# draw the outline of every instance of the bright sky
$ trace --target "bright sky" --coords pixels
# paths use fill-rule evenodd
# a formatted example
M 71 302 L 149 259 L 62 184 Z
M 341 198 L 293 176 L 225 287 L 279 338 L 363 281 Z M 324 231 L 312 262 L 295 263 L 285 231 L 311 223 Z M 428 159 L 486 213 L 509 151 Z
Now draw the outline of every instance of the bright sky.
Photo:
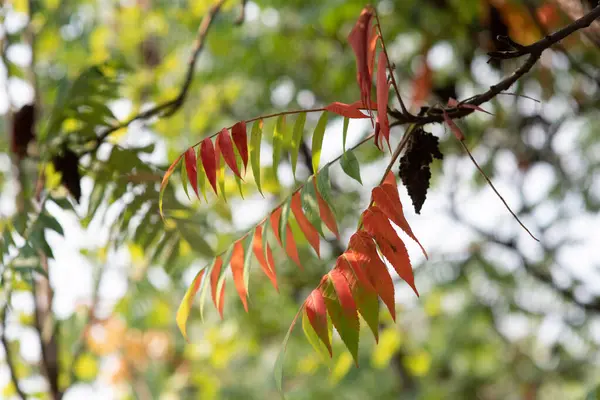
M 448 217 L 448 191 L 455 189 L 461 214 L 477 225 L 501 235 L 516 234 L 519 249 L 534 262 L 543 258 L 542 250 L 516 223 L 489 187 L 479 191 L 472 183 L 474 167 L 468 159 L 447 156 L 438 182 L 430 191 L 421 215 L 415 215 L 406 191 L 401 187 L 401 198 L 407 218 L 435 264 L 432 268 L 444 268 L 444 261 L 467 257 L 469 243 L 478 238 L 475 234 Z M 59 318 L 68 318 L 79 304 L 90 304 L 93 266 L 79 253 L 81 249 L 103 246 L 108 234 L 107 227 L 96 222 L 86 230 L 82 229 L 76 216 L 52 206 L 48 209 L 58 218 L 65 231 L 65 239 L 53 233 L 47 235 L 56 259 L 50 263 L 51 281 L 55 291 L 54 311 Z M 598 243 L 598 230 L 600 215 L 585 214 L 580 198 L 575 193 L 563 200 L 573 218 L 554 227 L 543 240 L 553 241 L 565 236 L 573 239 L 573 244 L 565 245 L 557 257 L 565 270 L 554 275 L 558 282 L 567 285 L 571 282 L 571 275 L 585 281 L 575 292 L 582 301 L 600 295 L 600 247 Z M 109 313 L 113 305 L 126 293 L 130 262 L 127 250 L 110 255 L 100 289 L 101 313 Z M 539 340 L 547 344 L 560 339 L 564 325 L 559 314 L 548 316 L 540 328 L 531 326 L 527 320 L 514 315 L 500 322 L 500 328 L 508 337 L 517 338 L 533 329 L 539 332 Z M 519 199 L 514 184 L 522 175 L 512 154 L 506 150 L 496 158 L 494 183 L 511 206 L 517 209 Z M 556 177 L 548 166 L 536 165 L 524 177 L 525 197 L 531 201 L 545 198 Z M 268 202 L 258 197 L 244 200 L 244 208 L 232 206 L 234 222 L 239 227 L 249 227 L 268 213 Z M 569 166 L 576 170 L 579 162 L 574 150 L 579 125 L 569 124 L 558 134 L 554 144 Z M 7 336 L 22 338 L 21 355 L 26 361 L 34 362 L 39 359 L 39 348 L 34 330 L 12 324 L 7 330 Z M 107 399 L 116 397 L 116 393 L 101 380 L 93 385 L 82 385 L 69 391 L 64 400 L 87 398 Z M 323 146 L 322 165 L 341 153 L 341 119 L 330 121 Z M 286 81 L 272 93 L 273 103 L 287 103 L 294 97 L 304 106 L 310 107 L 315 97 L 308 91 L 295 92 L 293 85 Z M 518 102 L 523 109 L 550 116 L 569 111 L 569 105 L 565 100 L 556 99 L 542 105 L 531 102 Z M 385 160 L 362 169 L 364 188 L 363 204 L 366 208 L 371 188 L 377 184 L 390 155 Z M 130 129 L 126 143 L 134 136 L 138 145 L 141 136 L 158 143 L 152 158 L 154 162 L 166 162 L 166 147 L 162 141 L 138 125 Z M 453 64 L 454 56 L 451 45 L 442 43 L 435 46 L 429 55 L 433 69 L 443 69 Z M 518 268 L 518 262 L 511 253 L 492 247 L 486 254 L 512 272 Z M 8 84 L 12 99 L 19 105 L 31 99 L 31 90 L 16 78 Z M 414 38 L 401 36 L 389 47 L 393 58 L 400 59 L 410 54 Z M 555 219 L 556 206 L 548 202 L 536 212 L 535 221 L 524 219 L 526 225 L 534 226 Z M 14 185 L 7 185 L 0 197 L 0 213 L 5 216 L 13 211 Z M 492 83 L 500 77 L 482 61 L 477 67 L 476 77 L 483 86 Z M 352 121 L 347 144 L 352 145 L 369 126 L 369 121 Z M 249 22 L 261 17 L 265 25 L 271 24 L 274 18 L 272 9 L 266 17 L 252 1 L 248 5 Z M 15 310 L 33 312 L 33 302 L 29 295 L 17 294 L 13 300 Z M 418 301 L 405 286 L 398 289 L 398 300 L 408 306 L 419 307 Z M 78 215 L 84 215 L 92 185 L 87 177 L 82 181 L 83 201 L 77 208 Z M 343 174 L 339 166 L 334 166 L 332 176 L 344 187 L 358 187 L 357 183 Z M 28 48 L 18 48 L 8 53 L 11 59 L 26 64 L 29 57 Z M 410 255 L 415 265 L 425 261 L 417 246 L 407 240 Z M 423 293 L 434 283 L 425 273 L 417 276 L 417 285 Z M 292 183 L 291 167 L 282 164 L 278 174 L 284 184 Z M 149 271 L 153 283 L 160 288 L 167 278 L 156 268 Z M 122 117 L 128 114 L 129 103 L 122 101 L 114 105 L 115 115 Z M 10 172 L 10 160 L 7 154 L 0 154 L 0 169 L 6 173 Z M 477 148 L 473 154 L 482 164 L 489 155 L 485 149 Z M 593 337 L 600 345 L 600 319 L 593 324 Z M 9 381 L 5 366 L 0 369 L 0 388 Z M 5 113 L 7 105 L 5 93 L 0 90 L 0 112 Z M 594 192 L 600 198 L 600 177 L 596 176 L 592 184 Z M 44 384 L 42 379 L 24 383 L 28 389 Z M 26 21 L 8 18 L 9 25 L 14 29 Z M 5 70 L 0 64 L 0 87 L 4 87 Z M 434 135 L 448 135 L 438 126 L 433 129 Z M 269 149 L 265 147 L 263 161 L 269 164 Z M 473 88 L 463 88 L 463 95 L 468 97 Z M 190 269 L 187 279 L 191 280 L 196 271 Z M 586 350 L 574 345 L 573 352 Z M 534 89 L 528 96 L 539 97 Z M 399 137 L 401 130 L 396 129 L 395 137 Z M 346 241 L 352 232 L 345 232 Z M 483 115 L 468 118 L 488 118 Z M 564 61 L 559 57 L 557 65 Z

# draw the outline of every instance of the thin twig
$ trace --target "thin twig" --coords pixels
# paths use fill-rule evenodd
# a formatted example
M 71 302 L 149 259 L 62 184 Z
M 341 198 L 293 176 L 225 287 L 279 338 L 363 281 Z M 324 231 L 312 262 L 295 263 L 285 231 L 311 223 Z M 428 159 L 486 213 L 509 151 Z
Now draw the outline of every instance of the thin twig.
M 10 298 L 10 292 L 8 292 L 5 306 L 3 307 L 2 314 L 0 321 L 1 325 L 0 340 L 4 348 L 5 352 L 5 358 L 6 364 L 8 368 L 11 381 L 15 389 L 17 395 L 21 400 L 26 400 L 26 395 L 20 386 L 16 372 L 16 368 L 13 359 L 12 352 L 5 334 L 7 325 L 7 319 L 8 309 Z
M 246 16 L 245 11 L 247 0 L 241 0 L 241 9 L 240 14 L 238 18 L 235 22 L 236 25 L 240 25 L 243 24 L 244 21 Z
M 203 19 L 198 29 L 192 52 L 187 64 L 188 66 L 185 78 L 179 94 L 174 98 L 136 115 L 124 122 L 108 128 L 99 134 L 95 141 L 93 148 L 83 151 L 81 155 L 95 152 L 110 134 L 120 129 L 125 128 L 137 120 L 145 120 L 158 115 L 163 118 L 169 117 L 179 110 L 186 98 L 192 83 L 196 65 L 198 58 L 204 47 L 208 33 L 217 14 L 226 0 L 218 0 L 210 9 Z
M 505 51 L 501 51 L 489 53 L 491 57 L 504 60 L 517 58 L 522 56 L 529 55 L 525 62 L 510 75 L 491 87 L 487 91 L 475 96 L 471 100 L 463 103 L 478 106 L 492 99 L 502 92 L 507 90 L 524 75 L 530 71 L 540 58 L 543 52 L 550 47 L 577 31 L 590 26 L 593 21 L 600 17 L 600 6 L 597 6 L 584 16 L 563 28 L 553 33 L 534 43 L 515 50 Z M 432 107 L 430 108 L 424 108 L 425 114 L 415 115 L 409 114 L 396 110 L 390 110 L 390 115 L 396 119 L 390 126 L 395 126 L 410 123 L 414 123 L 422 125 L 429 123 L 444 122 L 444 112 L 446 112 L 449 118 L 454 119 L 463 118 L 476 110 L 469 108 L 450 108 Z
M 503 203 L 506 208 L 521 226 L 532 238 L 538 242 L 540 242 L 530 231 L 522 222 L 518 217 L 512 210 L 503 197 L 498 191 L 495 187 L 490 179 L 487 175 L 482 169 L 474 158 L 469 150 L 465 144 L 464 141 L 460 140 L 461 145 L 473 163 L 484 178 L 498 197 Z

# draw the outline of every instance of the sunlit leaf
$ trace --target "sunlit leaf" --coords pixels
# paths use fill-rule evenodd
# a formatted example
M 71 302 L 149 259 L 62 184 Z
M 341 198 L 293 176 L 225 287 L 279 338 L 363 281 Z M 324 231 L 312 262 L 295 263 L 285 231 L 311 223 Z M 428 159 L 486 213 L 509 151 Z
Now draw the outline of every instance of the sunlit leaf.
M 328 112 L 323 112 L 317 123 L 317 124 L 313 133 L 312 142 L 312 164 L 314 172 L 318 171 L 321 153 L 324 136 L 328 118 Z

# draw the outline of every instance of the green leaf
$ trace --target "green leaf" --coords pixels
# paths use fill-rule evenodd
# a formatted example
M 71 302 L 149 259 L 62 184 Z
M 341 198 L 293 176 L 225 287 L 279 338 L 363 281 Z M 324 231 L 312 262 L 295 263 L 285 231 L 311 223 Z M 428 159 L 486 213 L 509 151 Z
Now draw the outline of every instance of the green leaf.
M 349 119 L 348 117 L 344 117 L 343 128 L 343 151 L 346 152 L 346 141 L 349 124 Z
M 283 145 L 284 132 L 286 128 L 286 124 L 285 115 L 280 115 L 277 119 L 274 131 L 273 138 L 273 167 L 275 171 L 276 171 L 280 161 Z
M 291 195 L 282 206 L 282 210 L 281 217 L 279 223 L 279 232 L 282 243 L 282 248 L 286 250 L 286 236 L 287 230 L 286 228 L 288 224 L 289 216 L 291 209 Z
M 190 200 L 190 198 L 188 190 L 188 178 L 186 164 L 187 163 L 183 162 L 181 164 L 181 179 L 184 192 L 189 200 Z
M 304 112 L 299 114 L 296 120 L 294 125 L 291 146 L 292 147 L 291 154 L 291 162 L 294 178 L 296 175 L 296 170 L 299 148 L 300 150 L 301 141 L 303 136 L 306 119 L 306 113 Z
M 322 228 L 321 220 L 318 202 L 314 185 L 311 180 L 315 178 L 313 177 L 307 181 L 302 189 L 301 194 L 301 199 L 303 208 L 306 216 L 310 223 L 311 223 L 323 238 L 324 235 Z
M 362 185 L 362 182 L 360 172 L 360 165 L 356 157 L 352 151 L 346 151 L 342 156 L 340 162 L 343 171 L 349 176 L 354 179 Z
M 356 284 L 352 290 L 354 298 L 356 302 L 358 310 L 360 314 L 370 328 L 377 342 L 378 341 L 379 315 L 379 302 L 377 294 L 374 292 L 366 289 L 358 284 Z
M 254 122 L 252 129 L 250 142 L 249 147 L 250 159 L 253 173 L 257 187 L 262 196 L 264 197 L 261 187 L 260 176 L 261 176 L 260 159 L 260 154 L 262 134 L 262 120 L 258 120 Z
M 328 166 L 319 171 L 316 177 L 316 181 L 317 189 L 322 198 L 329 206 L 332 212 L 335 216 L 334 200 L 331 191 L 331 187 L 329 173 L 329 166 Z
M 52 230 L 58 233 L 59 235 L 64 236 L 64 232 L 62 227 L 58 221 L 52 216 L 44 212 L 44 213 L 40 214 L 39 219 L 41 221 L 39 221 L 43 228 Z
M 249 280 L 253 250 L 252 246 L 254 237 L 255 229 L 247 234 L 249 235 L 245 239 L 243 244 L 245 255 L 243 271 L 244 281 L 246 292 L 249 297 Z
M 302 306 L 298 311 L 293 320 L 285 336 L 279 353 L 275 362 L 273 375 L 275 381 L 276 387 L 282 398 L 282 399 L 286 399 L 283 392 L 283 372 L 285 351 L 286 351 L 288 342 L 294 327 L 300 314 L 303 312 L 304 306 Z
M 206 271 L 203 267 L 196 275 L 194 279 L 186 292 L 184 297 L 181 302 L 176 314 L 176 321 L 179 328 L 186 341 L 188 340 L 186 326 L 187 322 L 194 299 L 195 296 L 199 289 L 202 278 Z M 206 281 L 207 279 L 203 280 Z
M 312 143 L 312 162 L 314 172 L 318 171 L 319 164 L 321 153 L 323 140 L 328 118 L 328 113 L 324 111 L 319 119 L 313 134 Z
M 310 323 L 306 312 L 304 312 L 302 319 L 302 325 L 305 335 L 309 342 L 315 350 L 320 356 L 325 364 L 329 365 L 332 363 L 330 354 L 326 346 L 320 338 Z M 328 330 L 330 341 L 331 342 L 332 333 L 331 324 L 330 320 L 328 318 Z
M 345 312 L 340 304 L 333 288 L 330 283 L 325 291 L 324 289 L 324 298 L 328 313 L 332 321 L 342 340 L 352 355 L 357 365 L 358 365 L 358 350 L 360 324 L 357 314 L 354 318 L 349 318 L 347 312 Z

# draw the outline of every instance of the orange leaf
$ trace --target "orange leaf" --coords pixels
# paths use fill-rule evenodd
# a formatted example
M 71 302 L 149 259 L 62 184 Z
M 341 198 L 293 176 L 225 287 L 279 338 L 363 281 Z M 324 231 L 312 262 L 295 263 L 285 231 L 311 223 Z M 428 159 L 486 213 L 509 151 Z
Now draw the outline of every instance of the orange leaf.
M 376 83 L 378 108 L 377 111 L 377 119 L 380 124 L 380 132 L 389 145 L 390 127 L 387 112 L 387 108 L 389 96 L 389 90 L 390 84 L 388 81 L 386 72 L 388 64 L 386 54 L 382 51 L 379 55 L 377 69 L 377 79 Z
M 344 269 L 344 263 L 349 266 L 357 280 L 361 283 L 364 288 L 371 291 L 376 291 L 364 270 L 364 265 L 368 259 L 361 254 L 352 250 L 346 250 L 338 259 L 335 266 Z
M 365 109 L 369 110 L 369 106 L 365 104 L 364 104 L 362 100 L 359 100 L 352 103 L 348 104 L 349 107 L 358 109 L 360 110 Z M 376 110 L 377 108 L 377 103 L 372 100 L 374 99 L 371 99 L 370 104 L 371 110 Z
M 378 255 L 375 243 L 370 235 L 364 231 L 357 231 L 350 239 L 349 248 L 367 257 L 365 271 L 369 279 L 375 288 L 380 298 L 386 305 L 394 321 L 396 317 L 395 308 L 395 291 L 393 281 L 385 264 Z
M 247 291 L 245 286 L 244 277 L 244 250 L 241 239 L 234 243 L 234 245 L 230 263 L 232 273 L 235 286 L 239 296 L 243 304 L 245 311 L 248 312 L 247 297 Z
M 279 207 L 273 211 L 270 216 L 270 224 L 276 238 L 280 245 L 282 244 L 282 243 L 279 230 L 279 224 L 282 212 L 282 209 L 283 208 Z
M 242 159 L 244 167 L 244 170 L 246 170 L 248 161 L 248 153 L 247 134 L 247 130 L 245 121 L 240 121 L 231 128 L 233 140 Z
M 422 106 L 429 96 L 431 92 L 432 88 L 432 72 L 427 62 L 426 55 L 425 54 L 421 65 L 413 82 L 413 87 L 412 104 L 414 108 L 418 108 Z
M 376 187 L 372 190 L 372 199 L 385 215 L 399 227 L 412 239 L 419 245 L 425 257 L 428 258 L 427 253 L 414 234 L 404 215 L 398 192 L 395 185 L 384 183 L 383 185 Z
M 233 148 L 233 144 L 229 132 L 227 128 L 223 128 L 217 137 L 216 144 L 224 158 L 226 163 L 237 177 L 241 178 L 240 172 L 239 172 Z M 216 162 L 218 163 L 218 159 Z
M 197 178 L 197 163 L 195 151 L 193 147 L 190 147 L 185 153 L 185 165 L 188 178 L 193 189 L 199 199 L 198 185 Z
M 172 174 L 174 171 L 175 167 L 176 167 L 183 156 L 183 154 L 181 154 L 169 167 L 163 177 L 160 188 L 160 192 L 161 194 L 159 200 L 159 209 L 160 215 L 164 218 L 162 211 L 162 194 L 165 188 L 168 183 L 169 178 Z
M 348 40 L 355 54 L 357 69 L 357 79 L 361 94 L 362 101 L 370 110 L 371 76 L 369 72 L 368 60 L 369 56 L 368 52 L 369 40 L 370 26 L 372 25 L 373 11 L 369 6 L 363 9 L 359 18 L 349 35 Z
M 326 346 L 331 356 L 332 356 L 332 350 L 329 338 L 326 307 L 323 295 L 320 288 L 313 290 L 305 302 L 305 311 L 307 314 L 308 319 L 311 325 L 319 337 Z
M 392 265 L 400 277 L 408 283 L 418 296 L 418 292 L 414 284 L 414 277 L 408 253 L 401 239 L 400 239 L 387 218 L 378 206 L 372 206 L 363 213 L 363 223 L 367 232 L 376 239 L 377 243 L 383 254 Z
M 397 184 L 396 179 L 393 173 L 391 172 L 392 171 L 388 172 L 384 179 L 383 183 L 386 184 L 392 184 L 395 188 Z
M 216 161 L 215 150 L 212 142 L 210 138 L 207 138 L 202 141 L 201 146 L 201 158 L 206 176 L 214 191 L 217 195 L 216 176 Z
M 460 129 L 456 124 L 448 115 L 444 109 L 443 111 L 443 116 L 444 120 L 448 126 L 449 126 L 456 138 L 460 141 L 464 141 L 465 138 L 464 135 Z
M 179 328 L 187 342 L 188 339 L 187 336 L 186 326 L 189 315 L 195 296 L 198 291 L 203 277 L 207 269 L 201 269 L 196 276 L 187 291 L 177 311 L 176 316 L 176 321 Z
M 266 276 L 270 279 L 275 289 L 278 291 L 278 287 L 276 277 L 275 270 L 270 268 L 264 255 L 263 249 L 262 230 L 262 226 L 257 226 L 255 230 L 253 241 L 253 252 L 261 267 Z M 267 251 L 270 252 L 270 246 Z M 265 243 L 267 246 L 269 244 Z
M 319 258 L 320 256 L 320 241 L 318 232 L 313 225 L 312 225 L 303 212 L 301 202 L 301 198 L 300 191 L 298 191 L 292 196 L 291 203 L 291 209 L 297 221 L 299 226 L 306 238 L 309 243 L 313 248 L 316 252 Z
M 338 102 L 334 102 L 323 108 L 326 110 L 345 117 L 349 118 L 360 119 L 368 118 L 370 117 L 362 113 L 359 109 L 352 106 L 348 104 Z
M 225 285 L 225 280 L 223 283 L 219 297 L 219 301 L 217 301 L 217 295 L 218 283 L 220 276 L 221 271 L 223 264 L 222 258 L 219 256 L 217 256 L 210 276 L 211 294 L 212 299 L 215 306 L 219 312 L 222 319 L 223 317 L 222 311 L 223 309 L 223 299 L 222 301 Z
M 291 259 L 302 269 L 303 268 L 300 262 L 297 248 L 294 237 L 289 224 L 286 224 L 286 252 Z
M 370 76 L 373 76 L 374 70 L 374 63 L 375 59 L 377 42 L 379 38 L 379 34 L 376 29 L 376 26 L 371 24 L 369 27 L 367 48 L 368 70 Z
M 347 312 L 349 317 L 356 318 L 357 308 L 350 287 L 350 285 L 344 274 L 338 269 L 334 268 L 328 275 L 333 285 L 341 306 Z
M 321 196 L 317 189 L 316 180 L 312 180 L 315 187 L 315 191 L 319 206 L 319 213 L 323 221 L 330 231 L 334 233 L 337 238 L 340 239 L 340 237 L 335 218 L 332 212 L 327 203 Z

